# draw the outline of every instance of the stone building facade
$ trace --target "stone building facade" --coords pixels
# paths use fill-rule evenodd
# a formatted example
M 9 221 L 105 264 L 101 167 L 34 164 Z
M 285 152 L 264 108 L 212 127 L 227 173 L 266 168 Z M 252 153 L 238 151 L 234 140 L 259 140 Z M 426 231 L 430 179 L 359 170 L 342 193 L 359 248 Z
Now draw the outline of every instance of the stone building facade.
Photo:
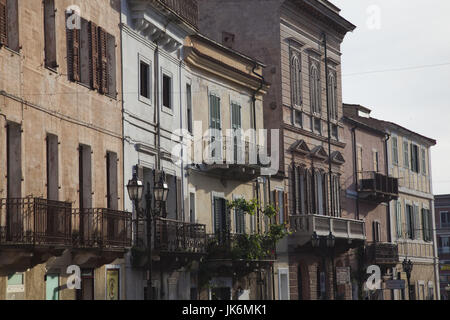
M 450 224 L 450 195 L 436 195 L 434 204 L 435 212 L 436 235 L 437 241 L 439 260 L 440 291 L 441 300 L 450 300 Z
M 290 218 L 287 222 L 295 233 L 279 246 L 280 262 L 275 268 L 277 293 L 277 299 L 322 299 L 335 297 L 338 289 L 336 272 L 349 273 L 346 260 L 341 261 L 337 258 L 351 247 L 364 240 L 364 222 L 342 216 L 340 201 L 343 165 L 347 160 L 343 156 L 345 146 L 342 102 L 341 59 L 340 46 L 346 34 L 356 27 L 339 15 L 339 9 L 328 1 L 247 1 L 243 2 L 199 0 L 199 29 L 218 42 L 262 60 L 267 65 L 262 76 L 272 84 L 264 101 L 264 126 L 268 129 L 280 129 L 280 170 L 271 180 L 281 182 L 287 195 L 287 207 Z M 332 248 L 312 248 L 312 236 L 318 236 L 321 244 L 325 244 L 330 232 L 336 238 Z M 340 296 L 349 298 L 350 293 L 338 291 Z
M 1 21 L 5 24 L 0 37 L 0 96 L 0 171 L 3 175 L 0 179 L 0 263 L 2 272 L 0 278 L 0 299 L 124 299 L 124 271 L 118 264 L 130 242 L 129 230 L 130 216 L 123 211 L 122 132 L 120 37 L 118 26 L 120 20 L 120 7 L 117 1 L 31 1 L 1 0 L 0 5 Z M 66 284 L 69 276 L 67 268 L 71 265 L 79 265 L 83 282 L 81 290 L 69 289 Z

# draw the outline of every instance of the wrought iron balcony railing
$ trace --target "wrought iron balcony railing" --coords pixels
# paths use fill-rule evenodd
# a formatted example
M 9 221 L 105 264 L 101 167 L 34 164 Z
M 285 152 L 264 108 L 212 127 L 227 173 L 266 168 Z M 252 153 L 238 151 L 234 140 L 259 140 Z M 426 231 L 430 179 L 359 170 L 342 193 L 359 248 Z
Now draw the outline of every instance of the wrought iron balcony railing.
M 376 242 L 368 244 L 368 250 L 369 256 L 368 256 L 372 263 L 382 265 L 391 265 L 395 264 L 399 261 L 398 246 L 392 243 L 387 243 Z
M 73 228 L 72 235 L 74 247 L 88 248 L 117 249 L 122 250 L 132 246 L 131 225 L 132 218 L 131 214 L 132 213 L 102 208 L 96 209 L 78 209 L 73 211 L 72 220 Z
M 159 218 L 154 221 L 154 226 L 155 230 L 154 235 L 154 249 L 166 253 L 181 253 L 202 254 L 206 254 L 206 226 L 201 224 L 196 224 L 167 219 Z
M 198 4 L 197 0 L 156 0 L 184 19 L 194 27 L 198 27 Z
M 395 199 L 398 199 L 399 193 L 399 184 L 397 178 L 389 177 L 380 173 L 376 172 L 361 172 L 358 187 L 358 191 L 361 197 L 372 201 L 381 202 L 388 202 Z
M 9 245 L 18 246 L 22 245 L 37 246 L 71 246 L 71 215 L 72 207 L 71 203 L 62 202 L 30 197 L 31 198 L 7 199 L 0 199 L 0 245 Z

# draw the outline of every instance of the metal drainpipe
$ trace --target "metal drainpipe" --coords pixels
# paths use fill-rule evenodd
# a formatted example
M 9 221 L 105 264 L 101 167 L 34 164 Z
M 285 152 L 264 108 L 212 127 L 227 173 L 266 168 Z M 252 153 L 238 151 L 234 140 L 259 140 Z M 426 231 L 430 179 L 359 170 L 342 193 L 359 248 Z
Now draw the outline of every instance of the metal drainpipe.
M 352 142 L 353 148 L 352 146 L 353 154 L 354 167 L 355 185 L 355 190 L 357 194 L 356 199 L 356 220 L 360 220 L 360 211 L 359 202 L 360 202 L 358 190 L 359 186 L 358 177 L 358 170 L 357 155 L 356 134 L 356 126 L 352 128 Z

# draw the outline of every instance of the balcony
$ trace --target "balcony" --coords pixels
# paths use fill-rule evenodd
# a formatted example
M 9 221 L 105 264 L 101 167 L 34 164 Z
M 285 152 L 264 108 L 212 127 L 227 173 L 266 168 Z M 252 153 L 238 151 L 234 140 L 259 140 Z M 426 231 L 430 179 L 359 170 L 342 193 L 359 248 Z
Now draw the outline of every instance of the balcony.
M 70 203 L 49 200 L 38 198 L 25 198 L 21 199 L 0 199 L 0 246 L 28 246 L 67 247 L 71 245 L 71 213 L 72 207 Z
M 311 238 L 314 232 L 319 236 L 328 236 L 331 231 L 336 238 L 336 241 L 345 240 L 349 243 L 358 240 L 364 241 L 366 239 L 365 232 L 365 222 L 363 221 L 319 215 L 295 215 L 290 217 L 290 222 L 291 228 L 295 233 L 289 237 L 289 245 L 302 246 L 311 241 Z
M 398 247 L 396 244 L 388 243 L 382 243 L 377 242 L 368 244 L 368 258 L 370 263 L 380 265 L 394 265 L 399 262 Z
M 195 164 L 193 167 L 203 172 L 222 178 L 247 182 L 255 179 L 261 175 L 261 170 L 264 166 L 259 159 L 260 150 L 264 147 L 257 144 L 247 141 L 240 142 L 232 137 L 224 135 L 218 140 L 213 143 L 214 139 L 202 138 L 202 141 L 197 142 L 193 142 L 193 147 L 191 147 L 191 156 Z
M 177 15 L 196 28 L 198 27 L 198 5 L 197 0 L 157 0 L 155 1 L 161 3 L 164 7 L 168 9 Z
M 17 270 L 27 269 L 31 266 L 42 263 L 46 261 L 53 256 L 60 256 L 66 248 L 71 247 L 71 214 L 72 208 L 71 203 L 62 202 L 30 197 L 31 198 L 9 199 L 0 199 L 0 266 L 7 269 L 8 267 Z
M 101 208 L 99 209 L 78 209 L 73 211 L 72 219 L 73 229 L 72 233 L 73 245 L 76 248 L 99 249 L 110 251 L 124 251 L 131 246 L 132 242 L 131 235 L 131 214 L 127 212 Z
M 377 172 L 362 172 L 361 175 L 361 179 L 359 179 L 358 191 L 361 198 L 374 202 L 379 203 L 387 202 L 398 199 L 399 195 L 399 186 L 397 178 L 389 177 Z
M 155 230 L 154 235 L 154 249 L 161 254 L 196 254 L 201 255 L 206 254 L 206 226 L 201 224 L 197 224 L 182 222 L 174 220 L 158 218 L 154 222 L 154 226 Z

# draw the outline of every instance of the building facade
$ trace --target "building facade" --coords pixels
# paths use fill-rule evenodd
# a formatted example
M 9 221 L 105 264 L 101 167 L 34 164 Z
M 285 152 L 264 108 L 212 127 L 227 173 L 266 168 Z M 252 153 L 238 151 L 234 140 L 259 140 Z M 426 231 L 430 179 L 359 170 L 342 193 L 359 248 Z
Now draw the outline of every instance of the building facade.
M 436 195 L 434 204 L 435 212 L 436 235 L 438 248 L 439 262 L 440 291 L 441 300 L 450 300 L 450 229 L 450 195 Z
M 277 299 L 330 299 L 338 296 L 351 298 L 351 291 L 346 287 L 349 270 L 347 262 L 338 257 L 365 239 L 364 222 L 351 217 L 343 217 L 340 199 L 343 165 L 347 160 L 343 156 L 345 146 L 342 103 L 341 60 L 340 46 L 347 32 L 351 31 L 356 27 L 339 15 L 339 9 L 327 1 L 247 1 L 237 4 L 231 1 L 199 1 L 200 30 L 217 41 L 262 60 L 267 66 L 263 75 L 272 85 L 264 101 L 264 126 L 268 129 L 280 129 L 280 170 L 271 180 L 281 182 L 287 195 L 288 224 L 295 233 L 279 246 L 280 262 L 276 265 Z M 337 284 L 337 271 L 344 274 L 343 286 Z M 330 233 L 333 240 L 329 249 L 326 244 Z M 312 237 L 319 237 L 314 243 L 318 248 L 312 247 Z
M 187 166 L 189 210 L 189 220 L 206 226 L 207 238 L 207 255 L 200 265 L 197 281 L 198 299 L 245 300 L 269 299 L 272 295 L 272 273 L 271 264 L 274 257 L 252 257 L 244 248 L 247 239 L 263 234 L 268 231 L 271 220 L 263 215 L 260 209 L 253 216 L 236 207 L 232 209 L 230 203 L 241 198 L 249 201 L 256 200 L 259 208 L 269 204 L 270 190 L 268 180 L 262 176 L 262 166 L 259 160 L 260 154 L 266 144 L 265 138 L 259 135 L 263 127 L 263 96 L 267 91 L 268 85 L 261 76 L 263 65 L 255 60 L 228 48 L 201 35 L 195 35 L 185 39 L 185 61 L 189 69 L 185 81 L 190 100 L 187 104 L 187 131 L 191 137 L 190 148 L 187 154 L 191 156 Z
M 388 170 L 386 174 L 388 179 L 398 179 L 398 199 L 393 198 L 389 203 L 388 212 L 388 227 L 390 231 L 390 241 L 398 247 L 398 260 L 392 270 L 392 279 L 403 279 L 408 283 L 407 274 L 403 267 L 403 262 L 411 260 L 413 265 L 409 283 L 404 289 L 395 289 L 392 293 L 395 300 L 432 300 L 439 299 L 438 259 L 436 241 L 435 222 L 432 218 L 433 203 L 430 150 L 437 142 L 432 139 L 428 138 L 394 123 L 377 119 L 370 116 L 370 110 L 361 106 L 349 105 L 343 106 L 360 122 L 369 127 L 383 132 L 388 135 L 385 148 Z M 377 161 L 376 153 L 372 149 L 374 167 Z M 362 149 L 362 155 L 370 153 Z
M 118 26 L 120 19 L 120 7 L 109 1 L 96 2 L 55 0 L 36 1 L 1 0 L 0 7 L 2 25 L 0 37 L 0 93 L 1 97 L 0 110 L 0 171 L 5 173 L 0 180 L 0 299 L 56 300 L 61 299 L 124 299 L 124 271 L 120 266 L 120 260 L 131 243 L 131 216 L 123 211 L 122 132 L 120 37 Z M 68 288 L 68 277 L 76 270 L 83 280 L 80 290 Z
M 153 188 L 160 174 L 164 173 L 169 189 L 167 205 L 151 225 L 153 249 L 152 295 L 153 299 L 191 299 L 191 272 L 186 268 L 193 262 L 198 263 L 200 256 L 195 252 L 190 254 L 187 247 L 179 246 L 173 238 L 189 234 L 178 235 L 178 230 L 200 229 L 203 227 L 190 222 L 186 207 L 188 200 L 186 191 L 188 186 L 182 159 L 175 156 L 173 150 L 181 149 L 184 137 L 181 130 L 186 127 L 187 94 L 186 77 L 186 67 L 183 61 L 183 45 L 186 37 L 197 32 L 197 12 L 196 1 L 122 1 L 122 21 L 121 26 L 123 42 L 122 50 L 124 80 L 123 84 L 124 136 L 124 159 L 125 165 L 124 180 L 129 181 L 135 173 L 144 185 L 144 194 L 153 194 Z M 126 194 L 125 199 L 125 207 L 132 212 L 135 220 L 133 249 L 127 255 L 127 292 L 130 299 L 142 299 L 148 297 L 147 280 L 148 260 L 145 254 L 148 247 L 145 217 L 139 217 L 135 206 Z M 155 201 L 147 202 L 144 196 L 139 206 L 142 210 L 154 210 Z

